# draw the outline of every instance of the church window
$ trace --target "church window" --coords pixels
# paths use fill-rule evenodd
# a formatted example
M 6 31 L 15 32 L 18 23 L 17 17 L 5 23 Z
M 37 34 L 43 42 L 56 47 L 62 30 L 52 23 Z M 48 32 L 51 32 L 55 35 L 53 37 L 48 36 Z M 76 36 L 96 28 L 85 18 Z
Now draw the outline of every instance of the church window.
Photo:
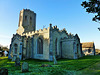
M 57 38 L 55 41 L 55 53 L 57 56 Z
M 77 54 L 78 52 L 79 45 L 77 43 Z
M 37 54 L 43 54 L 43 41 L 40 37 L 37 42 L 38 42 L 37 49 Z
M 16 43 L 14 46 L 15 51 L 14 49 L 15 53 L 16 54 L 17 54 L 17 50 L 18 46 Z

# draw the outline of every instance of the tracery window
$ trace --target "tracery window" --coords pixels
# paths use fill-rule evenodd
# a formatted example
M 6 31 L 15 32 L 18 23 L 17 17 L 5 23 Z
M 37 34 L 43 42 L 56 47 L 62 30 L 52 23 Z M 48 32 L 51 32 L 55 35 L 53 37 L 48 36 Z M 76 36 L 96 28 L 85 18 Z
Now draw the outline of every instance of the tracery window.
M 14 46 L 14 53 L 17 54 L 18 45 L 16 43 Z
M 43 41 L 40 37 L 37 41 L 37 54 L 43 54 Z
M 77 52 L 78 54 L 79 45 L 77 43 Z

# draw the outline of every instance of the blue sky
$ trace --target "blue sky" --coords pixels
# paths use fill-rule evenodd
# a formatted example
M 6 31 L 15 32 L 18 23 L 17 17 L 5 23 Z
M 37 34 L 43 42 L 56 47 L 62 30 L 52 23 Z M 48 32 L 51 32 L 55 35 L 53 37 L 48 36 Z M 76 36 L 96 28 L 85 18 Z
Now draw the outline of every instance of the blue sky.
M 19 14 L 20 10 L 25 9 L 30 9 L 36 13 L 36 26 L 37 30 L 40 29 L 42 29 L 45 24 L 46 26 L 44 27 L 49 27 L 49 25 L 51 22 L 53 26 L 57 25 L 59 29 L 67 28 L 66 29 L 68 33 L 76 34 L 77 33 L 79 35 L 81 43 L 82 42 L 94 42 L 96 47 L 100 49 L 100 31 L 96 28 L 100 27 L 100 24 L 92 21 L 92 16 L 93 18 L 94 14 L 89 14 L 86 12 L 85 11 L 81 5 L 82 1 L 85 1 L 83 0 L 0 0 L 0 44 L 4 45 L 5 46 L 10 44 L 11 43 L 11 39 L 14 33 L 15 35 L 16 31 L 18 28 Z

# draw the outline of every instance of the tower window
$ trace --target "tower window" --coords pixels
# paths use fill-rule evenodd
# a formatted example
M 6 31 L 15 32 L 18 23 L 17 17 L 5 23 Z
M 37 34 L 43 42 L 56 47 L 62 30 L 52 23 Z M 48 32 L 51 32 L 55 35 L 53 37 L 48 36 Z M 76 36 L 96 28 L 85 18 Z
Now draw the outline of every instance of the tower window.
M 27 20 L 27 16 L 25 16 L 25 20 Z
M 32 17 L 30 17 L 30 20 L 32 20 Z

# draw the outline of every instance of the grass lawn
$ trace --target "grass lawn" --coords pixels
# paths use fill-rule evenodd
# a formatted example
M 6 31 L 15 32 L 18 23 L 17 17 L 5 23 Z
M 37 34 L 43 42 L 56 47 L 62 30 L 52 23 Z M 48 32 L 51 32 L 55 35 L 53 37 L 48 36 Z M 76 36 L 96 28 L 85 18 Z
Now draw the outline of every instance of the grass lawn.
M 17 67 L 15 67 L 15 62 L 11 62 L 11 60 L 8 60 L 8 57 L 0 57 L 0 68 L 3 67 L 7 68 L 9 73 L 9 75 L 100 75 L 100 56 L 87 56 L 83 57 L 79 59 L 75 60 L 67 59 L 61 59 L 57 60 L 57 65 L 53 65 L 53 62 L 38 60 L 31 59 L 27 60 L 23 60 L 22 59 L 21 64 L 24 62 L 28 62 L 29 66 L 29 72 L 22 73 L 21 70 L 21 66 Z M 39 67 L 43 64 L 49 64 L 53 66 L 51 67 Z

